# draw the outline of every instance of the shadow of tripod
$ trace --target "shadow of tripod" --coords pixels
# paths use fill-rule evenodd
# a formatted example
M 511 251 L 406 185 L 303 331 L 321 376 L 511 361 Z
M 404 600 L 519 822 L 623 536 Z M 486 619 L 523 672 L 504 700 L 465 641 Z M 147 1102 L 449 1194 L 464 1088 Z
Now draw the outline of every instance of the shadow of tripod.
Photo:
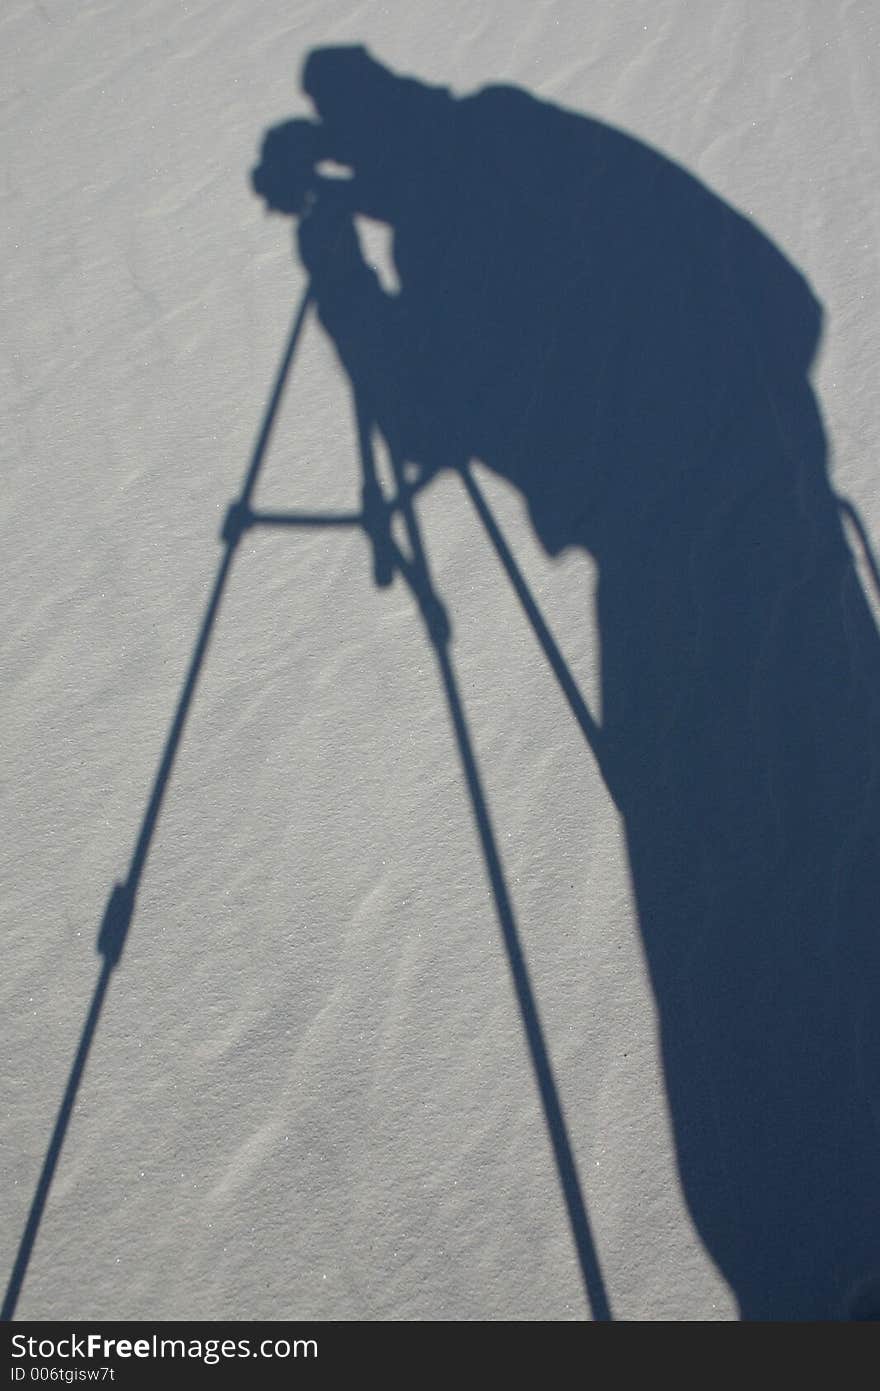
M 418 606 L 438 668 L 507 961 L 586 1296 L 594 1320 L 608 1321 L 611 1311 L 536 1000 L 528 972 L 477 760 L 471 741 L 450 649 L 451 631 L 445 609 L 434 588 L 414 504 L 415 488 L 405 481 L 401 461 L 391 455 L 397 496 L 387 501 L 379 484 L 371 442 L 373 422 L 361 399 L 355 401 L 363 480 L 360 513 L 255 512 L 251 503 L 298 343 L 308 314 L 312 292 L 307 288 L 297 310 L 239 495 L 229 507 L 220 532 L 224 550 L 155 775 L 125 877 L 112 888 L 98 932 L 96 950 L 103 959 L 15 1257 L 0 1313 L 3 1322 L 14 1318 L 113 972 L 118 966 L 133 919 L 139 889 L 175 761 L 238 546 L 246 532 L 255 526 L 362 528 L 372 547 L 375 583 L 387 587 L 398 573 L 409 587 Z M 458 473 L 586 740 L 602 767 L 601 735 L 475 479 L 465 466 Z M 392 537 L 390 523 L 396 509 L 403 519 L 410 555 L 405 555 Z

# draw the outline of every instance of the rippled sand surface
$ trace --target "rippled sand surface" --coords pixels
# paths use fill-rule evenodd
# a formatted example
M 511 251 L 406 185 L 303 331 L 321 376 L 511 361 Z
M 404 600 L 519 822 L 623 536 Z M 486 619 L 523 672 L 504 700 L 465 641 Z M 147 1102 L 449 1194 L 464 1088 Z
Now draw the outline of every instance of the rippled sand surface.
M 568 0 L 557 3 L 203 3 L 133 0 L 125 5 L 10 2 L 0 20 L 4 160 L 0 229 L 3 292 L 2 729 L 2 1035 L 2 1277 L 12 1270 L 100 968 L 95 941 L 112 885 L 125 877 L 222 552 L 219 529 L 248 464 L 286 335 L 306 283 L 285 220 L 266 216 L 248 181 L 265 127 L 310 109 L 297 84 L 305 55 L 321 45 L 361 43 L 390 68 L 463 95 L 500 82 L 622 130 L 671 158 L 760 228 L 808 280 L 825 319 L 812 379 L 828 438 L 830 476 L 876 544 L 880 534 L 880 155 L 880 17 L 871 4 Z M 108 989 L 18 1298 L 18 1316 L 39 1319 L 573 1320 L 589 1316 L 583 1276 L 436 663 L 408 587 L 376 588 L 365 538 L 354 530 L 264 528 L 247 532 L 235 558 L 143 871 L 129 935 Z M 436 586 L 449 611 L 458 684 L 608 1303 L 617 1319 L 737 1319 L 737 1299 L 699 1232 L 682 1187 L 659 1034 L 620 814 L 459 481 L 441 473 L 417 502 Z M 314 314 L 305 323 L 254 499 L 263 511 L 358 509 L 358 437 L 343 367 Z M 548 556 L 514 487 L 478 464 L 475 473 L 594 718 L 603 720 L 595 565 L 581 549 Z M 864 545 L 850 529 L 854 560 L 876 619 L 877 595 Z M 364 247 L 387 275 L 388 240 L 375 224 L 362 227 Z

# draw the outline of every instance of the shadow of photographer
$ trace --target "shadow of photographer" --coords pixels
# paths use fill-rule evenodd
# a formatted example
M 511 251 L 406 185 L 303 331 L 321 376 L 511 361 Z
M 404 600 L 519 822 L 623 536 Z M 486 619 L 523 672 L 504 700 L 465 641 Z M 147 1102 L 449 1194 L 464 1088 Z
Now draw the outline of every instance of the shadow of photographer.
M 880 643 L 848 546 L 827 471 L 825 435 L 807 375 L 821 334 L 821 309 L 805 280 L 758 229 L 675 164 L 623 133 L 505 86 L 461 98 L 389 72 L 358 47 L 314 51 L 302 78 L 318 119 L 287 122 L 267 134 L 253 186 L 272 208 L 299 216 L 299 247 L 320 317 L 363 405 L 397 460 L 417 468 L 420 482 L 478 459 L 519 488 L 546 552 L 584 546 L 598 561 L 602 682 L 601 769 L 623 819 L 642 936 L 658 1010 L 665 1077 L 683 1188 L 696 1227 L 749 1319 L 863 1318 L 880 1265 L 880 939 Z M 353 219 L 362 214 L 391 226 L 399 292 L 387 293 L 363 258 Z M 347 168 L 348 178 L 323 174 L 325 160 Z

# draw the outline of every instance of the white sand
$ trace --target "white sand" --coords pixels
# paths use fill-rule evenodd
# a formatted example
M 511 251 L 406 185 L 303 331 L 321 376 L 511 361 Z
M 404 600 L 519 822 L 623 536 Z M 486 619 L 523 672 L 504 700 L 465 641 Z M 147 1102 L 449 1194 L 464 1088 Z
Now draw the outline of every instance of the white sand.
M 220 553 L 217 529 L 245 469 L 293 309 L 304 284 L 284 221 L 266 218 L 247 181 L 264 127 L 308 108 L 296 88 L 303 56 L 316 45 L 362 41 L 391 68 L 465 92 L 501 80 L 624 129 L 671 156 L 765 230 L 809 280 L 827 316 L 815 382 L 831 444 L 834 481 L 880 537 L 880 273 L 880 17 L 871 3 L 649 0 L 482 3 L 132 0 L 124 5 L 9 2 L 0 25 L 3 78 L 2 268 L 4 313 L 3 705 L 2 1270 L 11 1267 L 99 968 L 94 939 L 112 882 L 123 877 Z M 17 1309 L 28 1318 L 578 1319 L 586 1314 L 580 1275 L 435 667 L 407 589 L 376 590 L 361 535 L 262 531 L 245 538 L 231 579 L 147 867 L 124 957 L 114 974 Z M 656 1032 L 618 815 L 459 485 L 443 478 L 419 505 L 436 575 L 455 623 L 455 659 L 612 1309 L 628 1319 L 735 1319 L 735 1300 L 692 1227 L 677 1174 Z M 307 324 L 257 498 L 267 509 L 356 507 L 357 447 L 343 371 L 315 320 Z M 479 474 L 582 688 L 598 713 L 597 641 L 584 622 L 595 576 L 585 555 L 546 558 L 512 489 Z

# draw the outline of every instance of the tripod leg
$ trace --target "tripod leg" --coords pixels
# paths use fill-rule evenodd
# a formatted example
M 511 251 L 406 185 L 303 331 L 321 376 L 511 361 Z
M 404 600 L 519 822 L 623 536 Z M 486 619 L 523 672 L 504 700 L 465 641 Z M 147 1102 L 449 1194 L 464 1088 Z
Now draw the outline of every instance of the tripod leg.
M 459 471 L 465 488 L 507 575 L 564 696 L 608 785 L 612 785 L 608 778 L 602 732 L 587 705 L 526 582 L 488 505 L 469 468 L 465 466 Z
M 97 950 L 104 959 L 44 1159 L 2 1305 L 3 1322 L 13 1318 L 64 1143 L 113 970 L 119 961 L 132 920 L 139 885 L 145 868 L 159 816 L 238 543 L 251 520 L 250 501 L 267 448 L 312 294 L 307 288 L 297 309 L 239 496 L 228 512 L 221 534 L 225 547 L 144 811 L 124 884 L 117 884 L 111 892 L 98 935 Z
M 495 911 L 532 1064 L 589 1307 L 596 1321 L 609 1321 L 612 1316 L 539 1013 L 531 983 L 476 758 L 449 649 L 450 630 L 441 605 L 434 592 L 412 496 L 406 493 L 399 461 L 392 459 L 398 487 L 399 503 L 408 535 L 413 561 L 405 575 L 419 603 L 436 658 L 483 857 L 494 900 Z
M 355 411 L 362 467 L 362 524 L 372 543 L 374 581 L 378 587 L 387 587 L 393 582 L 394 564 L 390 543 L 390 516 L 378 478 L 372 441 L 372 417 L 366 407 L 362 394 L 355 389 Z

